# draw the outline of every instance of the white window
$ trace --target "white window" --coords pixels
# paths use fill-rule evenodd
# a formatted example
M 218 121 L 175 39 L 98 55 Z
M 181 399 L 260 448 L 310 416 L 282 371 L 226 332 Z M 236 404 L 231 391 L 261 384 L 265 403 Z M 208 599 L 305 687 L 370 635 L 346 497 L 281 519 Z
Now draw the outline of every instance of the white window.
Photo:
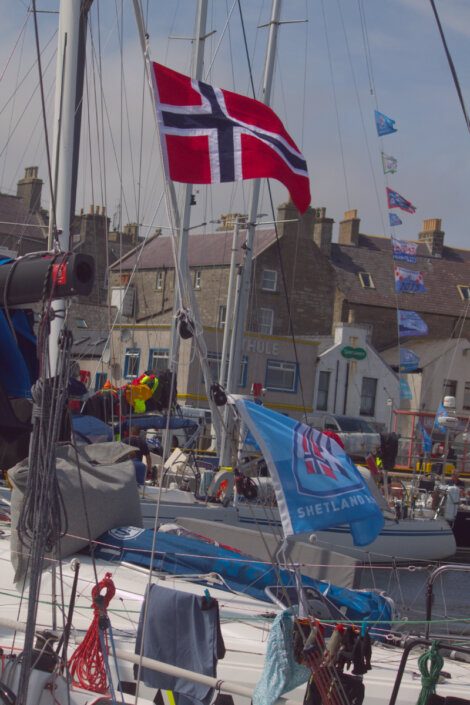
M 362 384 L 360 406 L 360 415 L 374 416 L 377 390 L 377 379 L 375 378 L 363 377 Z
M 197 289 L 201 289 L 201 284 L 202 274 L 201 270 L 197 270 L 196 272 L 195 270 L 194 283 L 194 288 Z
M 266 368 L 266 389 L 288 392 L 295 392 L 297 387 L 297 373 L 298 369 L 296 363 L 273 360 L 268 360 Z
M 458 290 L 460 295 L 463 300 L 470 300 L 470 286 L 466 285 L 457 285 Z
M 272 335 L 273 329 L 274 312 L 273 309 L 263 308 L 259 308 L 258 324 L 259 332 L 266 335 Z
M 322 411 L 328 411 L 328 399 L 331 371 L 319 371 L 319 377 L 316 408 L 316 409 Z
M 358 274 L 361 285 L 364 288 L 375 288 L 375 287 L 371 274 L 367 272 L 359 272 Z
M 165 348 L 150 348 L 149 353 L 148 367 L 147 369 L 153 372 L 161 372 L 167 370 L 169 366 L 169 350 Z
M 156 288 L 157 290 L 161 290 L 163 289 L 164 277 L 164 271 L 162 270 L 158 270 L 156 276 Z
M 262 273 L 261 289 L 265 291 L 277 291 L 277 271 L 265 269 Z
M 226 322 L 226 317 L 227 309 L 226 305 L 220 305 L 219 307 L 218 320 L 218 326 L 219 328 L 223 328 L 225 326 Z
M 136 348 L 130 348 L 126 350 L 124 364 L 124 377 L 128 379 L 136 378 L 139 374 L 140 356 L 140 349 Z

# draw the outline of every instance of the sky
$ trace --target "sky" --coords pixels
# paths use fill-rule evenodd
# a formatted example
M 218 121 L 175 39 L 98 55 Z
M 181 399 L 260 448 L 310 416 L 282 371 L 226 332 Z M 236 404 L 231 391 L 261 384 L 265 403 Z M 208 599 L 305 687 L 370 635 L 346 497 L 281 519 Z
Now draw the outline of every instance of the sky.
M 416 205 L 415 216 L 397 211 L 404 223 L 393 234 L 403 239 L 416 239 L 425 218 L 441 218 L 447 246 L 470 248 L 469 190 L 470 178 L 470 140 L 429 0 L 283 0 L 273 88 L 272 106 L 306 157 L 310 176 L 313 207 L 324 207 L 337 224 L 348 209 L 357 209 L 363 233 L 390 236 L 385 193 L 386 184 Z M 161 168 L 152 106 L 143 75 L 143 65 L 131 0 L 95 0 L 91 13 L 77 203 L 77 209 L 106 204 L 114 223 L 140 222 L 142 235 L 169 224 L 162 194 Z M 0 0 L 0 191 L 13 194 L 26 166 L 37 165 L 44 182 L 43 205 L 48 206 L 46 151 L 39 93 L 33 22 L 28 0 Z M 205 52 L 204 80 L 232 91 L 252 95 L 238 3 L 231 0 L 214 0 L 209 3 Z M 196 0 L 143 0 L 152 58 L 184 73 L 190 73 Z M 465 98 L 470 107 L 470 3 L 466 0 L 435 0 Z M 247 212 L 252 184 L 248 182 L 195 188 L 197 205 L 192 208 L 191 227 L 217 220 L 222 212 Z M 49 139 L 52 144 L 57 16 L 58 0 L 37 0 Z M 240 0 L 255 90 L 260 91 L 266 46 L 271 3 L 266 0 Z M 373 115 L 376 108 L 396 121 L 397 133 L 378 139 Z M 380 151 L 398 159 L 398 173 L 383 176 Z M 272 220 L 266 184 L 262 186 L 259 210 L 266 222 Z M 271 181 L 275 207 L 288 199 L 285 187 Z

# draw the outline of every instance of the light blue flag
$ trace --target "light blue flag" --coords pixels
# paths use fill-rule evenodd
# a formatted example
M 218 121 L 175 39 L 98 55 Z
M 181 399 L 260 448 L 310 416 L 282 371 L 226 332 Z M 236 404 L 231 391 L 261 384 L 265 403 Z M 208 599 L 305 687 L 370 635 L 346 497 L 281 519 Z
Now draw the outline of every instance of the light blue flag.
M 400 218 L 397 214 L 393 213 L 388 213 L 389 219 L 389 225 L 393 227 L 401 225 L 403 221 Z
M 403 310 L 398 310 L 398 319 L 399 337 L 418 336 L 426 336 L 428 333 L 428 327 L 424 320 L 419 315 L 419 314 L 413 311 Z
M 421 434 L 422 440 L 423 450 L 425 454 L 430 454 L 432 450 L 432 439 L 430 434 L 428 433 L 421 420 L 418 423 L 418 427 Z
M 304 424 L 247 400 L 236 398 L 235 404 L 243 421 L 254 437 L 261 449 L 272 479 L 285 536 L 323 530 L 333 526 L 349 524 L 354 543 L 359 546 L 366 545 L 375 540 L 384 525 L 384 519 L 381 511 L 358 470 L 344 451 L 333 439 Z
M 402 377 L 400 377 L 400 399 L 411 400 L 413 397 L 410 387 L 406 379 Z
M 446 433 L 446 427 L 442 425 L 438 422 L 439 417 L 446 416 L 448 415 L 448 411 L 444 406 L 442 402 L 441 402 L 437 410 L 433 426 L 433 430 L 437 431 L 439 433 Z
M 401 347 L 400 350 L 400 372 L 411 372 L 419 368 L 420 362 L 418 355 L 411 350 Z
M 423 273 L 419 271 L 411 270 L 396 265 L 394 269 L 395 279 L 395 291 L 398 293 L 423 293 L 427 291 L 424 285 Z
M 383 136 L 392 133 L 396 132 L 397 130 L 394 126 L 396 121 L 376 110 L 374 111 L 375 117 L 376 127 L 378 136 Z
M 409 263 L 417 263 L 417 244 L 409 241 L 397 239 L 393 237 L 391 238 L 394 260 L 405 261 Z M 389 213 L 390 218 L 396 214 Z

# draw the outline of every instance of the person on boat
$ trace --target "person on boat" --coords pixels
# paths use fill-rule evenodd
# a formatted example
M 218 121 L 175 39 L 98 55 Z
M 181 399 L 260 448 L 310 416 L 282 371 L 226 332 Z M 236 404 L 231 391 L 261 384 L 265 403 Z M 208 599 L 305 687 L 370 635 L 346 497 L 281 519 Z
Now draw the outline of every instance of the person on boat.
M 122 441 L 136 448 L 135 449 L 132 459 L 135 467 L 137 482 L 139 485 L 143 485 L 147 476 L 152 477 L 152 463 L 149 446 L 145 440 L 141 436 L 139 427 L 134 425 L 130 427 L 129 436 Z M 145 457 L 145 463 L 143 462 Z
M 460 489 L 460 494 L 463 495 L 465 494 L 465 485 L 464 481 L 460 479 L 459 473 L 457 471 L 453 471 L 451 477 L 450 481 L 448 484 L 452 486 L 456 486 Z

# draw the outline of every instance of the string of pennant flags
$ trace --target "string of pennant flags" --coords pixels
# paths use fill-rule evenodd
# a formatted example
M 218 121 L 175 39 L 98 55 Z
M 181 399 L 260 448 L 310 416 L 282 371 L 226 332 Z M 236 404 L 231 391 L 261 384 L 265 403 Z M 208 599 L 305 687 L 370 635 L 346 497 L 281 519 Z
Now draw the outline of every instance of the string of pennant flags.
M 395 293 L 423 293 L 427 291 L 425 286 L 423 273 L 403 266 L 403 263 L 410 264 L 417 264 L 417 244 L 409 241 L 397 239 L 392 234 L 391 241 L 393 257 L 395 262 L 394 271 Z M 428 335 L 428 328 L 425 322 L 416 311 L 397 309 L 398 335 L 400 340 L 407 337 L 424 336 Z M 418 369 L 420 363 L 419 357 L 412 351 L 399 345 L 400 399 L 412 399 L 411 389 L 404 375 Z M 394 190 L 386 186 L 386 190 L 389 224 L 392 228 L 403 224 L 402 219 L 395 213 L 391 212 L 392 209 L 399 209 L 413 215 L 416 211 L 416 207 L 407 199 Z M 397 132 L 395 125 L 395 120 L 375 109 L 375 122 L 378 136 L 382 137 Z M 398 169 L 398 160 L 393 156 L 381 151 L 383 174 L 395 174 Z

